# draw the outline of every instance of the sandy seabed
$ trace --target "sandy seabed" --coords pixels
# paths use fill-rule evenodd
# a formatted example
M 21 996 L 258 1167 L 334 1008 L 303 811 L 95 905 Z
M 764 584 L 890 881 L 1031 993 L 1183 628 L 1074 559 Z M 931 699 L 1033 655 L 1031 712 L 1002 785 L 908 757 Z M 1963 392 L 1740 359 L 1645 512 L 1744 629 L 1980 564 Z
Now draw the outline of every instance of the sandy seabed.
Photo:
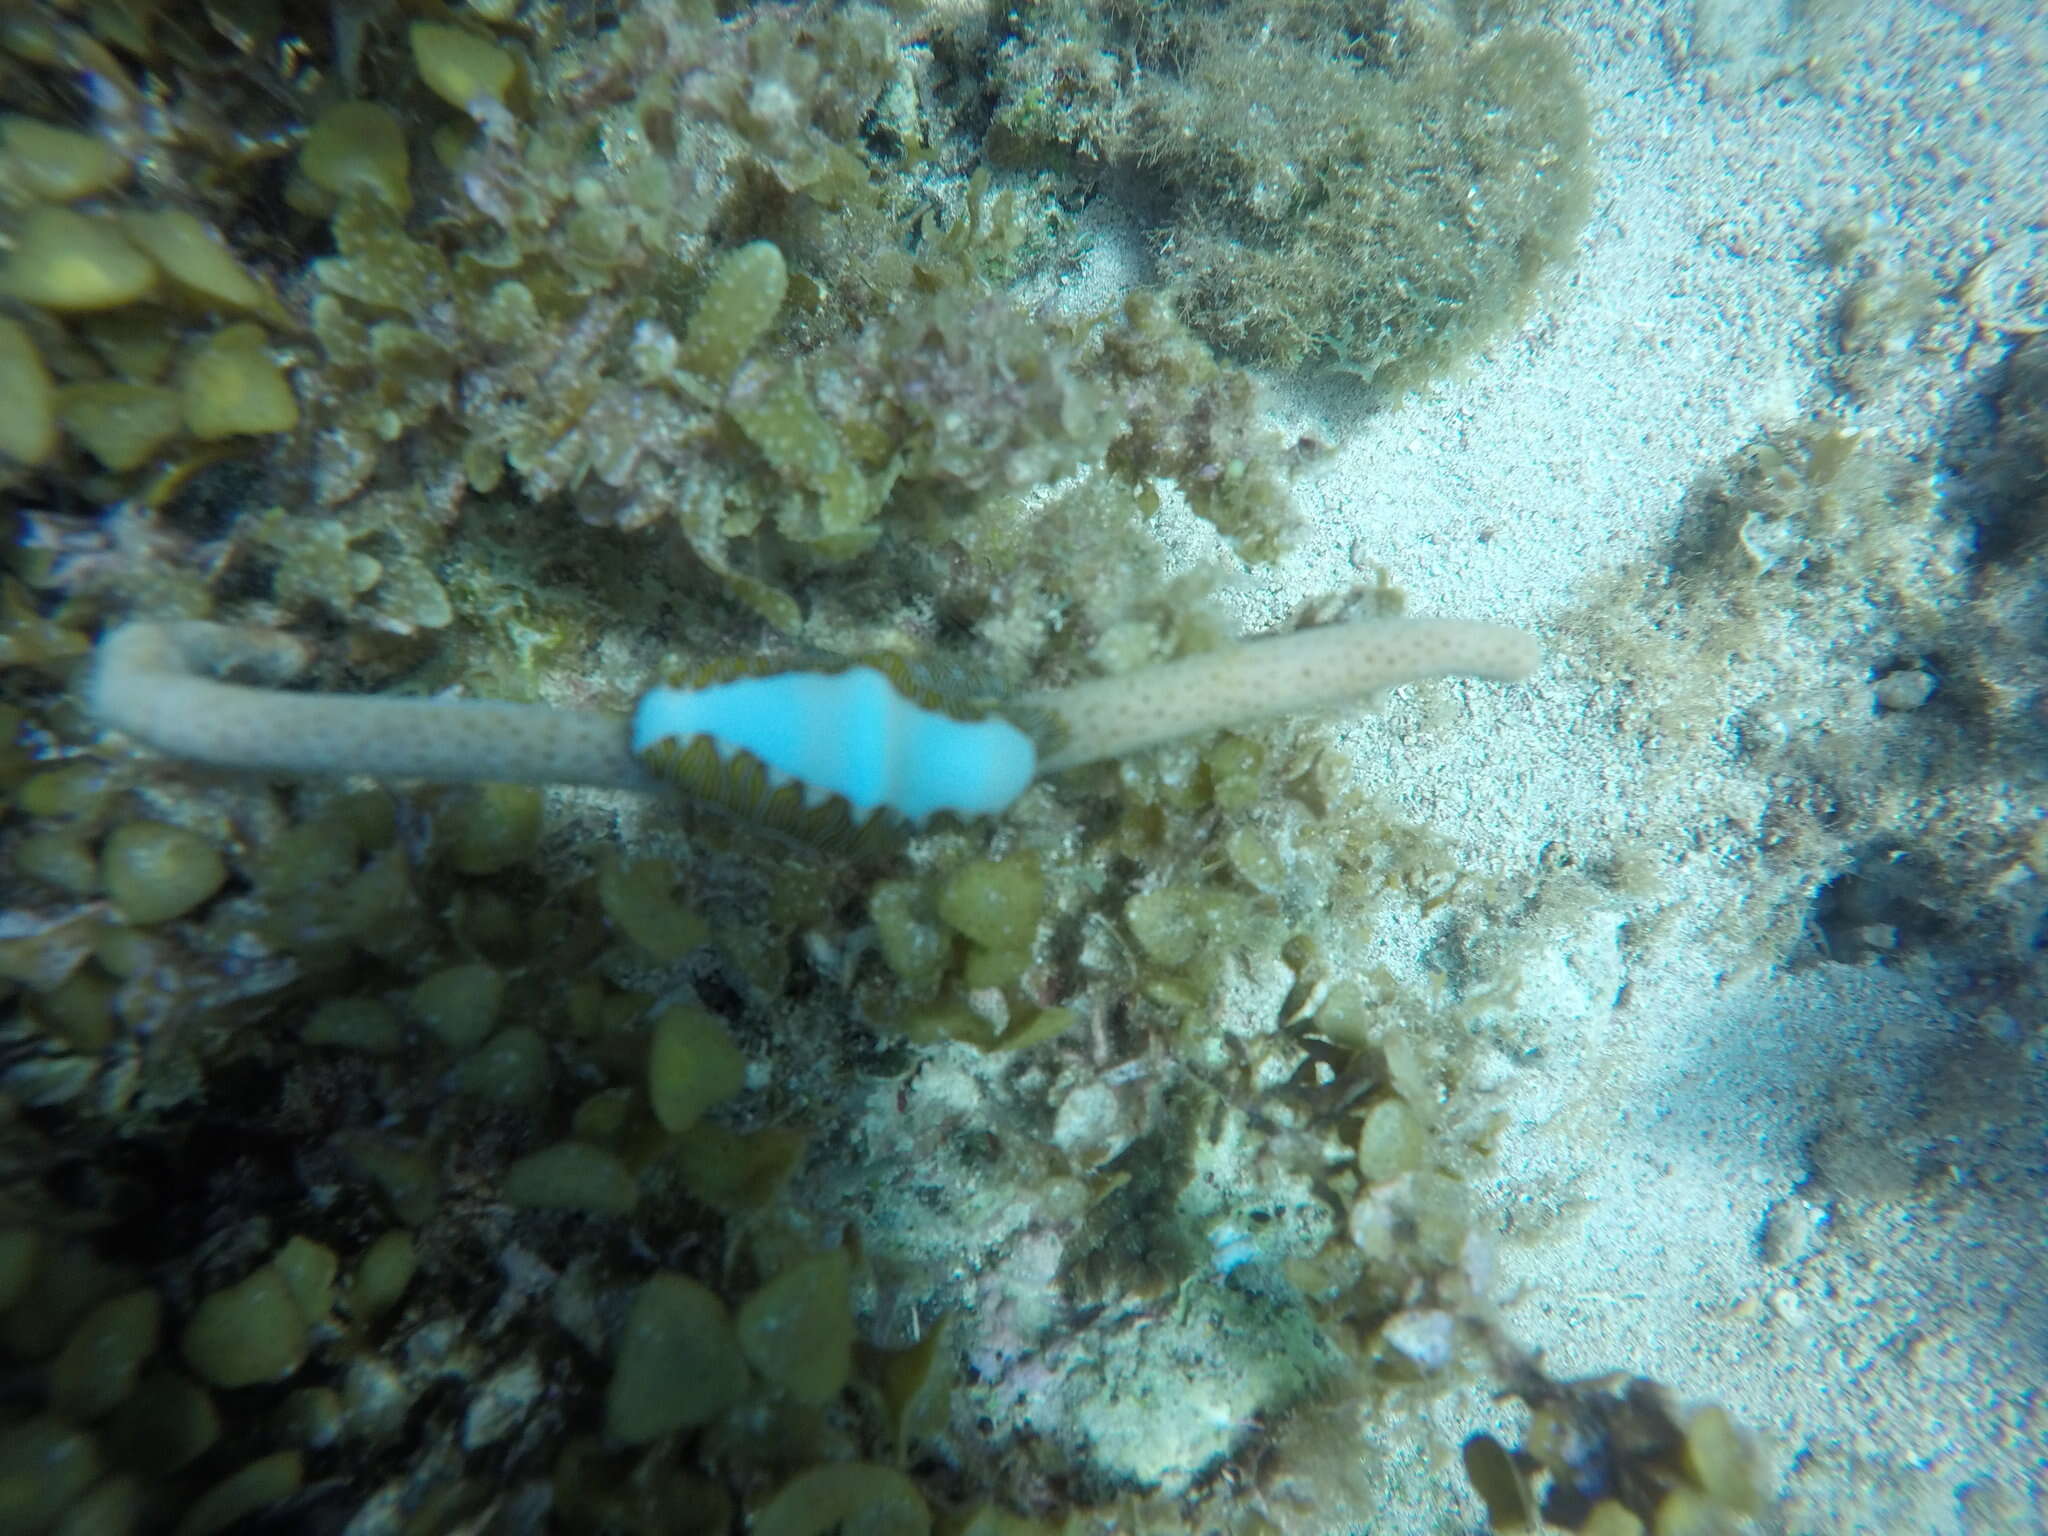
M 1389 574 L 1415 612 L 1520 623 L 1546 637 L 1549 665 L 1526 689 L 1443 683 L 1406 691 L 1346 734 L 1367 776 L 1407 817 L 1451 839 L 1472 871 L 1509 877 L 1631 850 L 1657 867 L 1655 895 L 1584 905 L 1543 933 L 1482 1083 L 1506 1124 L 1489 1197 L 1501 1221 L 1503 1317 L 1559 1377 L 1627 1370 L 1724 1405 L 1763 1438 L 1784 1499 L 1772 1525 L 1797 1531 L 2048 1531 L 2048 1055 L 2042 1021 L 1969 1002 L 1976 951 L 1935 945 L 1854 965 L 1830 961 L 1795 919 L 1843 868 L 1840 854 L 1762 873 L 1757 841 L 1773 801 L 1808 790 L 1747 747 L 1730 717 L 1781 690 L 1790 727 L 1847 735 L 1896 726 L 1869 702 L 1869 659 L 1840 634 L 1802 633 L 1797 614 L 1760 658 L 1693 657 L 1697 731 L 1646 741 L 1624 704 L 1634 681 L 1601 644 L 1640 569 L 1666 563 L 1696 480 L 1768 430 L 1825 417 L 1940 482 L 1958 443 L 1984 438 L 2011 335 L 1985 329 L 1956 292 L 1979 259 L 2048 219 L 2048 16 L 2031 4 L 1882 3 L 1803 23 L 1824 7 L 1699 5 L 1587 4 L 1557 15 L 1586 70 L 1600 144 L 1599 190 L 1578 258 L 1521 326 L 1455 378 L 1373 409 L 1348 379 L 1275 385 L 1283 424 L 1337 443 L 1335 465 L 1303 489 L 1313 531 L 1296 555 L 1235 593 L 1248 630 L 1277 624 L 1304 598 Z M 1388 1429 L 1383 1531 L 1475 1530 L 1481 1513 L 1444 1458 L 1475 1427 L 1514 1437 L 1516 1410 L 1467 1391 L 1434 1404 L 1435 1444 Z M 1946 296 L 1900 354 L 1846 388 L 1839 315 L 1854 284 L 1924 273 Z M 1377 960 L 1414 980 L 1443 936 L 1419 917 L 1376 934 Z M 1076 302 L 1098 297 L 1129 273 L 1137 242 L 1108 215 Z M 1977 1093 L 1968 1068 L 1986 1049 L 2026 1072 Z M 1184 559 L 1216 558 L 1214 537 L 1191 519 L 1169 524 Z M 1855 222 L 1869 231 L 1847 262 L 1823 260 L 1823 232 Z M 2005 815 L 2040 821 L 2039 781 L 2011 786 Z M 1931 1151 L 1943 1151 L 1941 1180 L 1887 1176 Z M 1780 906 L 1774 922 L 1729 919 L 1764 902 Z

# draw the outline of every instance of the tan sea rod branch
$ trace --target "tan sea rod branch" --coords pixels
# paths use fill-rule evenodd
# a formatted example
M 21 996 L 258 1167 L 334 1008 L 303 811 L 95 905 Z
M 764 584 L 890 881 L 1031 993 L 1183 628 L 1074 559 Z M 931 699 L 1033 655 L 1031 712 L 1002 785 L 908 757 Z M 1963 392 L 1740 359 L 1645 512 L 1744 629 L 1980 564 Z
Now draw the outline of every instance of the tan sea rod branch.
M 216 673 L 241 671 L 272 685 L 294 677 L 309 660 L 304 643 L 280 632 L 197 621 L 138 621 L 117 628 L 100 640 L 87 690 L 88 706 L 99 722 L 170 756 L 218 767 L 285 776 L 347 775 L 454 782 L 560 783 L 651 790 L 658 785 L 631 752 L 629 714 L 516 703 L 295 692 L 222 680 Z M 1243 641 L 1137 671 L 1025 694 L 1014 702 L 1020 718 L 1045 723 L 1035 772 L 1041 776 L 1194 735 L 1355 705 L 1385 689 L 1433 677 L 1465 675 L 1510 682 L 1526 678 L 1541 660 L 1537 641 L 1517 629 L 1455 620 L 1396 618 L 1336 624 Z

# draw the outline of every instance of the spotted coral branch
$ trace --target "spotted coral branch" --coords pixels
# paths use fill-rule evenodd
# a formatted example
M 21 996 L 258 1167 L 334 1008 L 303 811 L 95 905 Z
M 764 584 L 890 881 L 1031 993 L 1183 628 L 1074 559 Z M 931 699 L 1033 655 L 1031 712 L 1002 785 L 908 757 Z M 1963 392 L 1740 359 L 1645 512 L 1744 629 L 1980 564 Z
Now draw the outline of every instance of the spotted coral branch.
M 1021 703 L 1047 712 L 1061 724 L 1064 739 L 1038 763 L 1038 773 L 1047 774 L 1191 736 L 1286 716 L 1315 714 L 1357 703 L 1393 686 L 1444 676 L 1467 675 L 1505 682 L 1521 681 L 1533 672 L 1541 656 L 1536 640 L 1520 630 L 1477 622 L 1400 618 L 1334 624 L 1239 642 L 1139 671 L 1025 696 Z
M 195 621 L 129 623 L 107 634 L 99 644 L 87 692 L 89 709 L 99 721 L 169 755 L 216 767 L 293 777 L 339 774 L 449 782 L 578 783 L 646 789 L 651 781 L 629 752 L 625 716 L 513 703 L 290 692 L 220 680 L 214 673 L 240 673 L 270 684 L 289 681 L 310 659 L 304 643 L 281 632 Z
M 1532 672 L 1540 654 L 1532 637 L 1500 626 L 1444 620 L 1392 619 L 1333 625 L 1237 643 L 1131 673 L 1028 694 L 994 709 L 937 694 L 895 657 L 792 669 L 736 665 L 648 689 L 630 715 L 508 703 L 296 693 L 224 680 L 214 674 L 239 671 L 276 684 L 304 668 L 306 647 L 286 634 L 194 621 L 129 623 L 101 640 L 87 692 L 98 721 L 173 756 L 220 767 L 294 776 L 347 773 L 394 779 L 581 784 L 649 790 L 668 782 L 795 835 L 835 846 L 880 821 L 1001 813 L 1038 777 L 1193 735 L 1349 705 L 1395 685 L 1450 674 L 1516 681 Z

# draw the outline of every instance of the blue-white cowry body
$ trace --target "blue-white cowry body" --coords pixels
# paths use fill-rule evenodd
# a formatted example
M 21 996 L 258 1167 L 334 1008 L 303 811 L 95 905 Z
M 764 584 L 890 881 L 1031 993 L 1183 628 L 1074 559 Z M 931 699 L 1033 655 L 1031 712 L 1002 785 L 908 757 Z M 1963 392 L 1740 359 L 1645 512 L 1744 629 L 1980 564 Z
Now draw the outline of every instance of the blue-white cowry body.
M 883 807 L 917 823 L 943 810 L 966 816 L 995 815 L 1013 803 L 1037 774 L 1037 752 L 1030 735 L 1001 717 L 964 721 L 906 698 L 876 667 L 857 666 L 834 672 L 796 671 L 740 678 L 695 688 L 656 687 L 640 697 L 632 719 L 631 746 L 637 757 L 667 739 L 682 745 L 701 735 L 710 738 L 722 759 L 746 751 L 767 767 L 772 783 L 795 781 L 803 785 L 807 806 L 842 795 L 858 821 Z

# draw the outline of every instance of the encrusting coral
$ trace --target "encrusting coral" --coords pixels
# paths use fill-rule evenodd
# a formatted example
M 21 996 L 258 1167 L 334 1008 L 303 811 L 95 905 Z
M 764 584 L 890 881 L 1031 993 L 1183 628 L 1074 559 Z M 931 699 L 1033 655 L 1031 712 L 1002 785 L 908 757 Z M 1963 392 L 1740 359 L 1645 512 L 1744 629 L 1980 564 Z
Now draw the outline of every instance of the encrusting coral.
M 1538 663 L 1537 643 L 1519 631 L 1489 624 L 1403 618 L 1358 621 L 1240 642 L 1129 673 L 1021 696 L 1007 733 L 973 735 L 940 698 L 912 698 L 874 666 L 808 668 L 656 688 L 644 694 L 632 715 L 487 701 L 294 694 L 218 680 L 206 674 L 244 669 L 280 681 L 305 665 L 305 648 L 286 634 L 193 621 L 127 624 L 102 639 L 88 690 L 99 722 L 171 754 L 215 766 L 295 775 L 357 773 L 383 778 L 654 788 L 665 777 L 704 788 L 708 775 L 679 776 L 658 754 L 706 740 L 716 759 L 751 758 L 750 778 L 804 802 L 837 798 L 858 828 L 884 812 L 920 821 L 932 811 L 1000 812 L 1037 776 L 1264 719 L 1329 710 L 1399 684 L 1453 674 L 1518 682 Z M 879 682 L 856 696 L 827 682 L 857 675 Z M 957 785 L 999 784 L 991 793 L 962 793 Z M 759 809 L 759 786 L 738 809 Z

